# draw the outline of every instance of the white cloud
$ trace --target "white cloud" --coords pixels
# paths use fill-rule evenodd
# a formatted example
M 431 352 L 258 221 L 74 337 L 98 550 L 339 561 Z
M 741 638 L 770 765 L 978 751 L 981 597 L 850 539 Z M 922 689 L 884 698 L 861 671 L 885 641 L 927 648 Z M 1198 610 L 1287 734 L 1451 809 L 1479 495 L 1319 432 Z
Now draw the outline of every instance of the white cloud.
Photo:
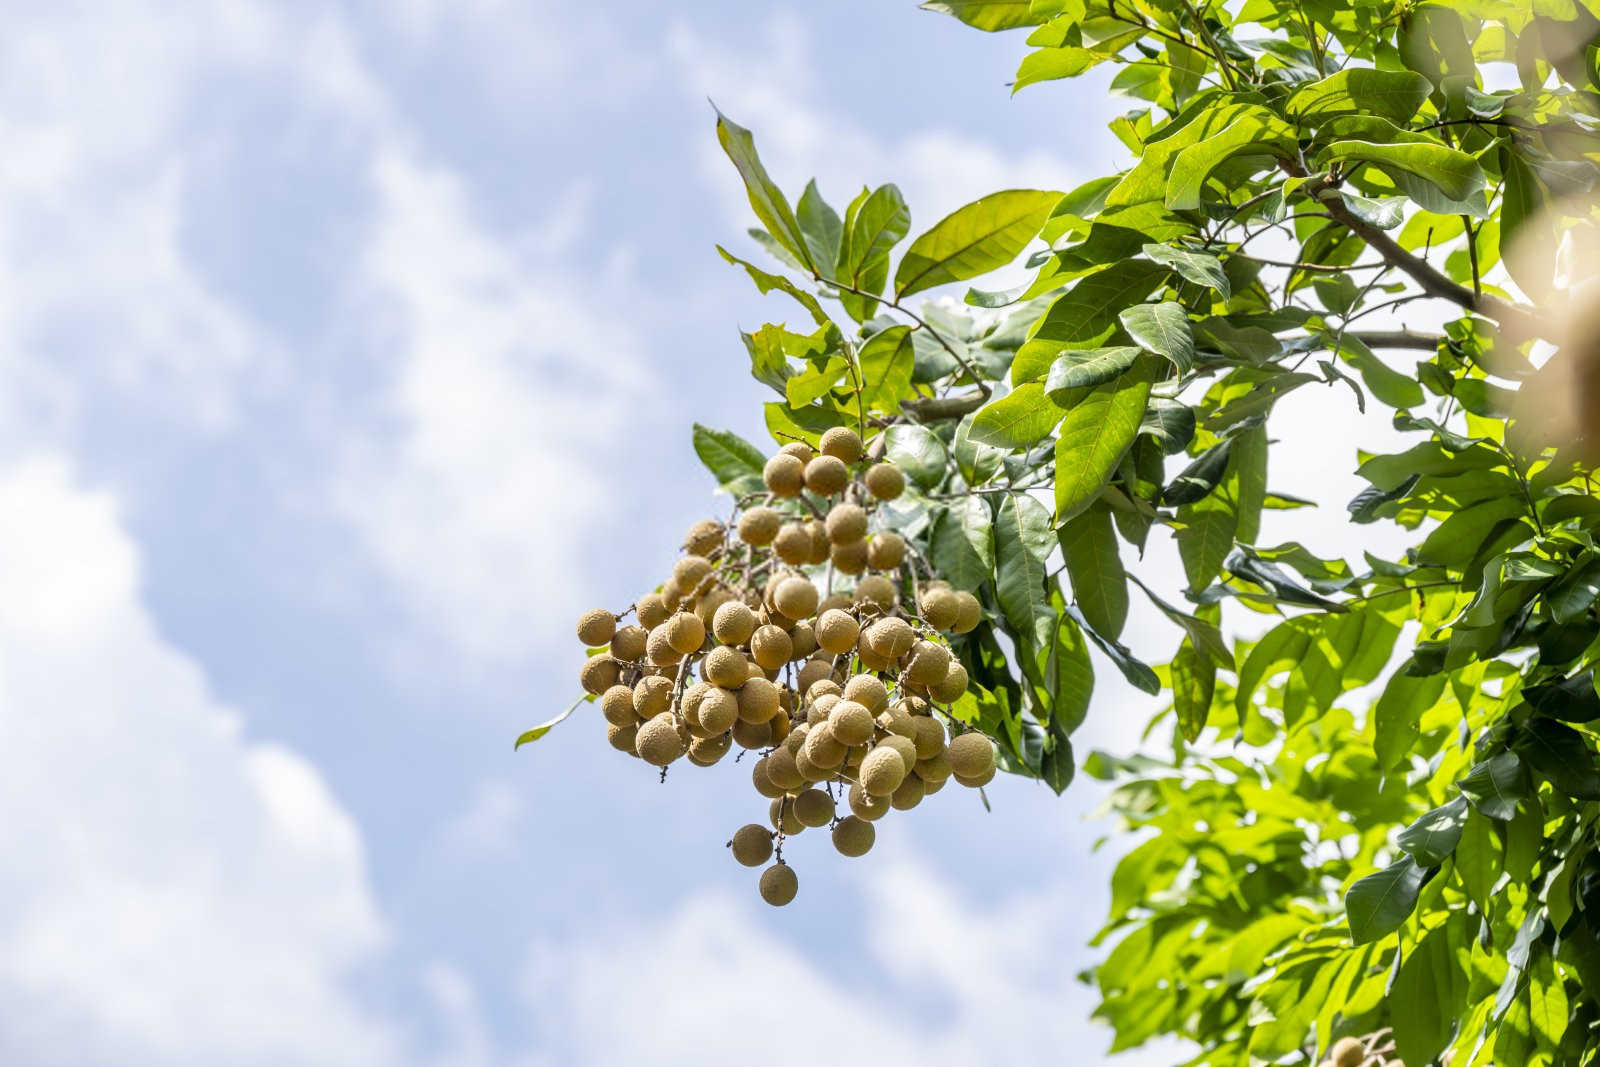
M 311 764 L 282 746 L 245 741 L 239 717 L 213 697 L 195 665 L 163 640 L 139 599 L 139 561 L 111 495 L 81 488 L 65 460 L 46 454 L 0 466 L 0 587 L 0 825 L 0 998 L 8 1004 L 0 1034 L 0 1059 L 19 1063 L 372 1064 L 395 1057 L 397 1033 L 362 1009 L 344 980 L 383 948 L 387 935 L 369 890 L 360 833 Z

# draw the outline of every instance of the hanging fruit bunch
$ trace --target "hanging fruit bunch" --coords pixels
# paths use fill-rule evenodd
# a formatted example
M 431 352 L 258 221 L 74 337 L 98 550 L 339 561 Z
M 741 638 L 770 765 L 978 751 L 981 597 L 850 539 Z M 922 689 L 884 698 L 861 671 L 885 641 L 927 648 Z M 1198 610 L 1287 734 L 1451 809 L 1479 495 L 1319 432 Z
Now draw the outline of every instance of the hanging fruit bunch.
M 905 491 L 906 477 L 893 463 L 867 458 L 858 433 L 840 426 L 823 433 L 816 449 L 803 442 L 788 443 L 764 464 L 765 491 L 742 497 L 730 522 L 703 521 L 690 528 L 669 579 L 620 614 L 594 609 L 578 620 L 577 636 L 591 652 L 579 675 L 583 689 L 598 700 L 611 746 L 662 770 L 681 759 L 702 767 L 718 764 L 733 748 L 759 754 L 750 767 L 753 788 L 769 801 L 767 823 L 740 826 L 728 844 L 738 863 L 764 869 L 758 887 L 767 903 L 784 906 L 796 896 L 798 879 L 783 855 L 784 841 L 808 828 L 830 827 L 834 848 L 845 856 L 863 856 L 875 842 L 875 823 L 892 809 L 909 810 L 953 780 L 974 789 L 993 779 L 996 753 L 988 737 L 962 729 L 949 707 L 967 691 L 969 677 L 944 636 L 970 632 L 984 617 L 979 599 L 940 581 L 891 523 L 887 504 Z

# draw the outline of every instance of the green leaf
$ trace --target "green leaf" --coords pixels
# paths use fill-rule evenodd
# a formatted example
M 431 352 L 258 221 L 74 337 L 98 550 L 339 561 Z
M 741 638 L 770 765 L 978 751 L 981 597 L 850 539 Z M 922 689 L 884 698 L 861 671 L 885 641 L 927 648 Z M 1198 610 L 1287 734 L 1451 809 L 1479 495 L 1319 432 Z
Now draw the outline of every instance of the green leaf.
M 880 294 L 888 278 L 889 257 L 893 246 L 907 234 L 910 224 L 910 212 L 899 189 L 894 184 L 884 184 L 853 203 L 846 216 L 834 278 L 845 284 L 875 295 Z M 858 322 L 870 318 L 876 307 L 876 300 L 846 292 L 839 297 L 845 308 Z
M 1445 925 L 1430 931 L 1404 961 L 1395 977 L 1387 1006 L 1398 1055 L 1407 1064 L 1432 1064 L 1448 1043 L 1454 1027 L 1458 998 L 1466 991 L 1466 976 L 1462 974 L 1450 944 L 1451 926 Z
M 1295 129 L 1263 109 L 1257 109 L 1241 115 L 1225 128 L 1185 148 L 1176 155 L 1167 179 L 1164 201 L 1167 207 L 1175 211 L 1200 209 L 1204 184 L 1214 171 L 1226 161 L 1238 155 L 1245 154 L 1292 158 L 1295 141 Z M 1263 159 L 1263 166 L 1270 165 L 1270 161 Z
M 1398 845 L 1420 865 L 1426 867 L 1438 866 L 1455 851 L 1468 817 L 1469 810 L 1466 797 L 1459 796 L 1429 811 L 1402 830 L 1398 837 Z
M 1435 705 L 1443 693 L 1446 681 L 1444 673 L 1419 677 L 1406 674 L 1403 668 L 1391 676 L 1374 708 L 1375 729 L 1374 750 L 1380 766 L 1387 772 L 1402 765 L 1420 735 L 1420 721 L 1422 714 Z
M 1004 396 L 991 401 L 975 413 L 969 435 L 973 442 L 1011 450 L 1029 447 L 1047 438 L 1066 412 L 1045 393 L 1045 386 L 1037 381 L 1020 385 Z
M 1108 348 L 1067 350 L 1052 363 L 1045 381 L 1045 393 L 1060 406 L 1069 403 L 1073 400 L 1072 391 L 1095 386 L 1118 377 L 1130 367 L 1140 355 L 1141 349 L 1130 346 Z
M 1433 89 L 1426 77 L 1410 71 L 1393 71 L 1368 68 L 1348 68 L 1315 82 L 1302 86 L 1290 95 L 1285 108 L 1291 117 L 1301 122 L 1326 118 L 1342 114 L 1376 114 L 1398 124 L 1409 121 Z
M 835 263 L 840 251 L 842 235 L 842 222 L 836 211 L 825 201 L 813 178 L 806 186 L 796 208 L 796 221 L 810 255 L 810 261 L 825 268 Z
M 751 206 L 770 235 L 809 269 L 815 271 L 815 265 L 798 222 L 785 197 L 769 176 L 759 158 L 750 131 L 736 124 L 717 111 L 717 137 L 724 150 L 737 169 L 745 185 Z
M 831 325 L 832 321 L 814 295 L 799 288 L 788 278 L 765 271 L 734 255 L 718 244 L 717 250 L 728 263 L 744 268 L 762 294 L 777 289 L 792 297 L 808 311 L 819 326 Z
M 1470 897 L 1484 914 L 1489 914 L 1490 895 L 1502 869 L 1502 853 L 1500 840 L 1488 819 L 1475 811 L 1468 814 L 1458 844 L 1454 847 L 1455 869 Z
M 527 730 L 518 737 L 514 745 L 514 750 L 519 748 L 523 745 L 538 740 L 571 715 L 574 710 L 589 698 L 581 695 L 569 705 L 565 710 L 555 717 L 544 723 Z
M 934 489 L 944 477 L 947 467 L 947 453 L 941 440 L 927 427 L 916 424 L 899 423 L 890 427 L 886 432 L 885 456 L 898 467 L 914 482 L 926 490 Z
M 969 496 L 935 512 L 929 544 L 930 562 L 939 575 L 959 589 L 974 591 L 992 576 L 994 569 L 993 529 L 989 509 L 980 496 Z
M 857 357 L 861 373 L 863 398 L 869 409 L 890 414 L 898 412 L 900 402 L 912 396 L 911 379 L 914 366 L 914 345 L 909 326 L 901 324 L 889 327 L 874 334 L 863 343 Z
M 1192 743 L 1198 739 L 1207 722 L 1214 696 L 1217 665 L 1209 656 L 1197 649 L 1187 636 L 1182 642 L 1170 665 L 1175 710 L 1180 731 L 1185 740 Z
M 1186 280 L 1216 290 L 1225 302 L 1231 295 L 1231 287 L 1220 259 L 1211 254 L 1176 246 L 1160 244 L 1145 244 L 1142 248 L 1143 255 L 1153 261 L 1170 267 Z
M 1045 676 L 1047 694 L 1050 698 L 1049 720 L 1053 732 L 1058 729 L 1063 734 L 1070 734 L 1080 727 L 1088 714 L 1094 682 L 1094 675 L 1084 635 L 1070 615 L 1063 613 L 1057 616 L 1055 635 L 1047 658 Z
M 1345 898 L 1347 918 L 1353 940 L 1359 945 L 1375 941 L 1397 930 L 1414 910 L 1426 873 L 1408 854 L 1385 869 L 1361 879 L 1352 885 Z
M 1060 528 L 1059 539 L 1071 583 L 1074 599 L 1080 611 L 1096 631 L 1113 639 L 1120 638 L 1128 613 L 1127 580 L 1118 550 L 1118 539 L 1112 524 L 1110 509 L 1104 502 L 1096 502 Z
M 1116 379 L 1098 385 L 1067 413 L 1061 425 L 1056 446 L 1055 494 L 1057 522 L 1066 522 L 1092 503 L 1137 435 L 1150 391 L 1150 365 L 1142 360 Z
M 842 356 L 831 356 L 787 378 L 785 382 L 785 397 L 792 408 L 803 408 L 831 392 L 834 386 L 846 376 L 849 368 L 849 362 Z
M 1030 12 L 1031 0 L 926 0 L 920 5 L 922 9 L 948 14 L 973 27 L 990 32 L 1037 25 L 1044 21 L 1044 17 Z
M 1516 750 L 1530 767 L 1559 791 L 1571 797 L 1587 800 L 1600 799 L 1600 770 L 1596 764 L 1594 751 L 1576 730 L 1557 721 L 1540 718 L 1530 722 L 1516 743 Z
M 1120 325 L 1118 315 L 1124 308 L 1144 300 L 1169 273 L 1168 269 L 1143 259 L 1134 259 L 1121 262 L 1083 278 L 1053 303 L 1034 328 L 1032 335 L 1019 349 L 1011 371 L 1013 384 L 1044 377 L 1064 348 L 1093 348 L 1105 341 Z
M 1377 144 L 1365 141 L 1351 140 L 1337 142 L 1327 147 L 1321 155 L 1323 162 L 1364 162 L 1373 164 L 1392 177 L 1396 174 L 1410 174 L 1425 181 L 1451 200 L 1464 201 L 1484 189 L 1485 177 L 1476 160 L 1468 154 L 1439 144 L 1411 143 Z
M 1475 765 L 1457 784 L 1474 808 L 1490 818 L 1503 822 L 1512 819 L 1516 815 L 1517 802 L 1528 795 L 1528 788 L 1521 761 L 1516 753 L 1507 751 Z
M 757 447 L 731 431 L 713 429 L 695 422 L 692 432 L 693 447 L 696 454 L 723 487 L 751 478 L 760 481 L 766 459 Z
M 1030 495 L 1009 493 L 1003 496 L 994 521 L 997 600 L 1012 630 L 1026 639 L 1042 643 L 1036 628 L 1039 613 L 1048 606 L 1044 584 L 1045 562 L 1056 543 L 1048 510 Z
M 1138 304 L 1121 311 L 1119 318 L 1133 340 L 1148 351 L 1168 359 L 1177 369 L 1180 375 L 1188 373 L 1193 368 L 1194 342 L 1187 315 L 1182 306 L 1171 300 L 1155 304 Z
M 1544 600 L 1556 622 L 1565 624 L 1584 617 L 1600 595 L 1600 556 L 1590 556 L 1566 572 L 1564 576 L 1544 593 Z
M 1037 190 L 1010 190 L 991 194 L 954 211 L 916 239 L 906 251 L 894 276 L 897 300 L 918 291 L 949 282 L 967 280 L 1010 263 L 1037 234 L 1062 194 Z

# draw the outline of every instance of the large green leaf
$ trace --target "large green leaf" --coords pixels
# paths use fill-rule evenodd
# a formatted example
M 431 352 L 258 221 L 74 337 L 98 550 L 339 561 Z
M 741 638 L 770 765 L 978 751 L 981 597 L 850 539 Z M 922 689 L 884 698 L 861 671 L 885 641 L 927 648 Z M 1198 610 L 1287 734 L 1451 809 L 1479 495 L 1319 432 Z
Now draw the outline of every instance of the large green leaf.
M 1037 25 L 1044 21 L 1044 16 L 1031 13 L 1031 0 L 926 0 L 920 5 L 922 9 L 948 14 L 975 28 L 990 32 Z
M 766 459 L 757 447 L 731 431 L 713 429 L 695 422 L 692 432 L 693 446 L 696 454 L 723 486 L 751 480 L 760 481 Z
M 1194 342 L 1186 311 L 1181 305 L 1170 300 L 1154 304 L 1137 304 L 1120 312 L 1120 320 L 1132 339 L 1145 349 L 1170 361 L 1182 376 L 1192 370 L 1194 357 Z
M 1422 715 L 1437 702 L 1444 692 L 1446 675 L 1438 674 L 1419 677 L 1407 674 L 1402 670 L 1392 675 L 1374 708 L 1375 731 L 1374 749 L 1381 767 L 1388 772 L 1401 765 L 1420 736 L 1419 724 Z
M 1055 453 L 1055 494 L 1057 521 L 1065 523 L 1093 502 L 1138 433 L 1148 399 L 1151 379 L 1149 363 L 1140 360 L 1121 376 L 1097 386 L 1067 413 L 1060 427 Z
M 728 263 L 742 267 L 763 294 L 776 289 L 786 293 L 802 305 L 820 326 L 830 326 L 832 321 L 814 295 L 800 288 L 787 278 L 761 269 L 741 258 L 734 255 L 719 245 L 716 249 Z
M 957 588 L 973 591 L 990 578 L 994 570 L 993 528 L 989 509 L 981 497 L 970 496 L 935 511 L 929 545 L 930 562 L 939 575 Z
M 842 221 L 836 211 L 826 202 L 814 179 L 807 184 L 796 207 L 796 220 L 811 255 L 811 261 L 824 270 L 836 261 L 841 249 Z
M 745 185 L 751 206 L 769 234 L 784 248 L 811 270 L 816 269 L 807 241 L 793 212 L 782 192 L 769 176 L 756 151 L 752 134 L 717 111 L 717 137 L 724 150 L 737 169 Z
M 1130 367 L 1140 355 L 1141 348 L 1129 346 L 1095 349 L 1073 349 L 1065 352 L 1051 364 L 1045 383 L 1045 392 L 1058 403 L 1068 403 L 1073 391 L 1095 386 L 1118 377 Z
M 1037 234 L 1062 194 L 1037 190 L 1009 190 L 992 194 L 959 208 L 914 240 L 906 251 L 894 276 L 897 300 L 915 292 L 949 282 L 967 280 L 1010 263 Z
M 1351 67 L 1299 88 L 1288 98 L 1286 111 L 1299 122 L 1307 122 L 1353 113 L 1377 114 L 1396 123 L 1406 123 L 1433 91 L 1428 79 L 1414 72 Z
M 1127 579 L 1118 550 L 1118 539 L 1113 526 L 1109 507 L 1102 502 L 1096 502 L 1059 528 L 1059 539 L 1071 583 L 1074 599 L 1080 611 L 1097 632 L 1112 639 L 1120 638 L 1128 613 Z
M 1407 855 L 1385 869 L 1361 879 L 1352 885 L 1345 898 L 1347 917 L 1352 937 L 1357 945 L 1374 941 L 1397 930 L 1414 910 L 1426 873 L 1411 856 Z
M 1125 308 L 1144 300 L 1169 273 L 1167 268 L 1142 259 L 1124 261 L 1081 279 L 1068 291 L 1054 301 L 1035 326 L 1028 340 L 1019 348 L 1011 369 L 1011 380 L 1015 384 L 1044 377 L 1065 348 L 1092 348 L 1101 344 L 1119 328 L 1118 314 Z
M 885 456 L 905 473 L 912 481 L 926 490 L 934 489 L 946 474 L 947 454 L 944 444 L 933 431 L 922 425 L 901 423 L 891 426 L 886 432 Z
M 910 212 L 899 189 L 894 184 L 885 184 L 869 193 L 864 190 L 846 211 L 838 258 L 832 277 L 842 283 L 875 296 L 881 293 L 888 277 L 889 256 L 893 246 L 907 234 L 910 224 Z M 877 304 L 872 298 L 846 292 L 841 294 L 841 303 L 858 322 L 870 318 Z
M 1143 254 L 1152 261 L 1171 267 L 1185 280 L 1216 290 L 1225 302 L 1231 295 L 1231 286 L 1220 259 L 1208 253 L 1172 245 L 1147 243 L 1141 247 Z
M 975 414 L 968 437 L 978 443 L 1009 449 L 1025 448 L 1044 440 L 1061 420 L 1064 410 L 1046 394 L 1043 383 L 1031 382 L 1020 385 L 1004 396 L 989 402 Z
M 886 413 L 898 413 L 900 402 L 912 396 L 911 379 L 914 367 L 914 346 L 911 327 L 901 324 L 878 331 L 862 344 L 857 357 L 861 373 L 863 397 L 869 409 Z
M 1468 817 L 1469 810 L 1466 797 L 1458 796 L 1420 817 L 1398 834 L 1398 843 L 1421 867 L 1438 866 L 1455 851 Z
M 1176 211 L 1200 208 L 1202 187 L 1213 172 L 1226 161 L 1241 154 L 1269 155 L 1292 159 L 1295 143 L 1295 130 L 1269 112 L 1253 111 L 1241 115 L 1225 128 L 1187 147 L 1176 155 L 1167 179 L 1165 198 L 1166 206 Z M 1269 166 L 1272 160 L 1261 160 Z
M 1042 643 L 1037 628 L 1041 612 L 1048 606 L 1044 582 L 1046 561 L 1056 543 L 1048 510 L 1030 495 L 1009 492 L 1002 499 L 994 521 L 997 599 L 1011 629 L 1030 641 Z
M 1430 184 L 1451 200 L 1464 201 L 1484 189 L 1485 177 L 1476 160 L 1468 154 L 1441 144 L 1405 143 L 1380 144 L 1356 140 L 1334 142 L 1321 155 L 1323 162 L 1369 162 L 1392 176 L 1397 173 L 1412 175 Z

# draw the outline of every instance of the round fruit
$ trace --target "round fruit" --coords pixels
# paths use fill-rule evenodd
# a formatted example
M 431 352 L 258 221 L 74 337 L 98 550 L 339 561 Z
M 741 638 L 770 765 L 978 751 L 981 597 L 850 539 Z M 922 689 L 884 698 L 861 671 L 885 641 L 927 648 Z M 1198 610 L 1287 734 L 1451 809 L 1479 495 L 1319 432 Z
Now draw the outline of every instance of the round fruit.
M 801 833 L 805 828 L 805 824 L 800 821 L 795 811 L 793 797 L 782 796 L 777 798 L 773 798 L 769 806 L 769 821 L 774 829 L 780 829 L 784 834 L 792 836 Z
M 806 520 L 805 528 L 810 541 L 810 548 L 805 560 L 806 563 L 814 565 L 825 563 L 829 557 L 829 544 L 824 523 L 817 519 Z
M 730 738 L 724 733 L 713 737 L 698 738 L 690 743 L 687 754 L 690 762 L 698 766 L 712 766 L 727 754 L 731 746 Z
M 652 664 L 663 666 L 676 663 L 682 658 L 683 654 L 678 652 L 671 644 L 669 638 L 669 628 L 665 623 L 651 630 L 647 638 L 647 657 Z
M 951 775 L 959 784 L 971 788 L 976 788 L 988 784 L 996 776 L 996 769 L 992 767 L 985 773 L 975 777 L 970 777 L 957 774 Z
M 898 601 L 898 593 L 895 584 L 888 578 L 878 575 L 872 575 L 858 581 L 855 591 L 856 602 L 872 604 L 885 611 L 893 609 Z
M 834 545 L 851 544 L 862 541 L 866 537 L 869 517 L 863 508 L 855 504 L 841 503 L 833 507 L 827 514 L 825 521 L 825 529 L 830 542 Z
M 757 547 L 764 547 L 772 544 L 779 531 L 782 521 L 782 515 L 772 507 L 758 506 L 745 511 L 738 520 L 737 529 L 739 538 L 746 544 Z
M 814 828 L 826 825 L 834 819 L 834 801 L 823 789 L 809 788 L 802 791 L 793 798 L 792 802 L 797 817 L 805 826 Z
M 1328 1053 L 1328 1061 L 1335 1067 L 1359 1067 L 1367 1057 L 1367 1052 L 1360 1040 L 1348 1036 L 1341 1038 L 1333 1044 Z
M 776 736 L 775 724 L 788 721 L 775 719 L 768 723 L 753 724 L 740 720 L 735 722 L 731 731 L 732 740 L 744 749 L 751 750 L 766 748 L 772 744 Z
M 914 774 L 908 774 L 901 784 L 893 792 L 890 798 L 892 807 L 897 810 L 909 810 L 921 802 L 925 793 L 925 786 L 923 781 Z
M 616 618 L 613 614 L 603 609 L 595 609 L 584 613 L 580 618 L 577 627 L 577 634 L 581 642 L 587 647 L 599 647 L 607 644 L 611 639 L 615 631 Z
M 872 738 L 875 723 L 870 712 L 864 705 L 848 700 L 840 700 L 833 707 L 828 716 L 829 731 L 835 740 L 848 747 L 852 747 L 864 744 Z
M 648 593 L 638 598 L 636 602 L 636 612 L 641 626 L 647 629 L 653 629 L 665 621 L 670 616 L 664 601 L 659 593 Z
M 946 746 L 946 737 L 944 728 L 938 720 L 930 716 L 914 716 L 912 720 L 915 731 L 910 739 L 913 743 L 918 762 L 931 759 L 944 751 Z
M 800 788 L 806 780 L 797 767 L 795 756 L 785 748 L 779 747 L 766 757 L 766 775 L 774 786 L 791 792 Z
M 908 774 L 918 760 L 914 742 L 911 738 L 896 734 L 889 734 L 878 741 L 876 748 L 889 748 L 898 752 L 906 769 Z
M 875 840 L 875 829 L 871 823 L 852 814 L 842 819 L 833 827 L 832 834 L 833 844 L 839 853 L 848 857 L 859 857 L 870 850 Z
M 899 752 L 890 747 L 879 745 L 869 751 L 863 761 L 859 773 L 859 780 L 865 791 L 872 796 L 889 796 L 900 785 L 907 775 L 907 765 Z
M 842 692 L 844 699 L 856 702 L 864 706 L 874 716 L 884 712 L 888 703 L 888 692 L 883 682 L 879 679 L 870 675 L 857 675 L 850 678 L 845 685 Z
M 744 654 L 737 649 L 726 646 L 718 646 L 706 655 L 700 666 L 701 675 L 705 680 L 725 689 L 733 689 L 743 684 L 749 673 L 748 662 Z
M 802 441 L 791 441 L 780 448 L 779 453 L 796 457 L 803 463 L 809 462 L 817 453 L 808 442 Z
M 904 701 L 899 701 L 887 709 L 877 717 L 878 724 L 890 734 L 910 739 L 916 736 L 916 726 L 915 719 L 906 708 Z
M 607 729 L 608 742 L 616 749 L 629 755 L 636 756 L 635 746 L 638 724 L 631 724 L 623 726 L 612 724 Z
M 863 573 L 868 567 L 869 548 L 865 540 L 846 544 L 835 544 L 830 547 L 829 558 L 835 570 L 847 575 L 855 576 Z
M 648 633 L 642 626 L 628 625 L 617 629 L 610 642 L 610 650 L 613 658 L 624 662 L 635 662 L 646 656 Z
M 768 904 L 775 906 L 784 906 L 791 902 L 797 894 L 798 880 L 792 868 L 781 862 L 767 868 L 762 874 L 759 883 L 759 890 L 762 897 Z
M 843 490 L 849 482 L 849 470 L 845 463 L 837 457 L 828 455 L 819 455 L 804 466 L 803 479 L 805 488 L 821 496 L 831 496 Z
M 961 778 L 975 779 L 992 774 L 995 768 L 995 754 L 992 742 L 984 735 L 974 732 L 960 734 L 949 742 L 948 757 L 953 774 Z
M 839 696 L 843 693 L 839 683 L 830 678 L 825 678 L 810 686 L 805 692 L 805 698 L 812 703 L 826 695 Z
M 928 759 L 919 760 L 914 769 L 916 774 L 928 787 L 927 792 L 931 794 L 951 776 L 951 771 L 947 753 L 941 750 L 938 754 Z
M 772 544 L 774 554 L 785 563 L 797 566 L 805 563 L 809 559 L 812 547 L 810 534 L 805 525 L 799 522 L 789 522 L 783 524 L 776 534 Z
M 834 694 L 825 693 L 812 701 L 806 712 L 806 720 L 808 724 L 815 724 L 827 720 L 834 706 L 839 703 L 841 698 Z
M 737 718 L 748 723 L 766 723 L 779 713 L 780 695 L 778 686 L 764 677 L 748 678 L 736 692 Z
M 949 588 L 933 587 L 923 591 L 919 604 L 920 613 L 924 621 L 936 630 L 947 631 L 952 629 L 959 616 L 961 602 L 958 594 Z
M 642 759 L 655 766 L 666 766 L 683 754 L 683 743 L 678 731 L 677 724 L 671 713 L 663 713 L 652 718 L 639 727 L 635 742 L 635 750 Z
M 843 761 L 846 747 L 836 739 L 825 724 L 819 723 L 811 728 L 807 735 L 802 751 L 808 761 L 815 767 L 826 770 L 837 768 Z
M 806 691 L 817 682 L 823 680 L 831 678 L 834 673 L 831 658 L 818 658 L 814 657 L 805 662 L 798 672 L 797 679 L 799 687 L 802 691 Z
M 855 816 L 866 821 L 874 821 L 882 817 L 891 809 L 890 795 L 875 796 L 866 792 L 858 782 L 851 785 L 848 795 L 848 803 Z
M 956 594 L 959 601 L 959 608 L 956 621 L 952 628 L 954 633 L 963 634 L 971 631 L 982 621 L 983 615 L 982 606 L 976 596 L 969 592 L 961 591 Z
M 855 431 L 843 426 L 830 428 L 822 434 L 819 443 L 819 449 L 822 454 L 834 457 L 849 465 L 855 464 L 861 457 L 863 450 L 863 443 Z
M 706 628 L 702 620 L 696 615 L 689 612 L 678 612 L 667 623 L 667 640 L 670 647 L 681 655 L 686 655 L 699 650 L 705 639 Z
M 697 556 L 705 556 L 722 546 L 724 538 L 724 528 L 720 522 L 708 519 L 697 522 L 691 526 L 684 538 L 683 547 L 690 553 Z
M 969 682 L 968 674 L 960 662 L 952 658 L 944 678 L 929 687 L 933 698 L 940 703 L 949 704 L 957 700 L 966 692 Z
M 712 571 L 712 563 L 700 555 L 688 555 L 675 562 L 673 569 L 673 578 L 680 588 L 687 591 L 696 590 Z
M 779 611 L 788 618 L 797 620 L 810 617 L 816 610 L 820 596 L 816 587 L 809 579 L 799 576 L 792 576 L 782 580 L 776 587 L 773 594 L 773 600 Z
M 650 675 L 638 680 L 633 689 L 634 707 L 639 716 L 645 719 L 650 719 L 670 709 L 673 686 L 671 679 L 658 675 Z
M 778 497 L 797 497 L 806 486 L 806 463 L 794 456 L 781 452 L 769 459 L 764 466 L 763 479 L 768 490 Z
M 610 687 L 605 691 L 600 700 L 602 714 L 608 723 L 615 725 L 625 725 L 636 722 L 638 718 L 634 710 L 633 691 L 629 686 L 619 684 Z
M 731 600 L 720 605 L 713 616 L 712 631 L 717 640 L 725 645 L 740 645 L 749 640 L 757 625 L 756 613 L 747 605 L 737 600 Z
M 774 670 L 789 662 L 793 646 L 789 634 L 776 625 L 768 624 L 757 628 L 750 640 L 751 656 L 760 667 L 770 670 Z
M 730 729 L 738 718 L 738 703 L 734 694 L 727 689 L 715 688 L 705 694 L 699 706 L 698 715 L 701 726 L 710 735 L 720 734 Z
M 905 620 L 895 617 L 879 619 L 866 628 L 864 635 L 871 650 L 881 658 L 892 661 L 898 660 L 911 650 L 916 638 L 915 632 Z
M 763 757 L 755 762 L 751 770 L 752 783 L 757 792 L 762 796 L 773 799 L 783 796 L 784 792 L 772 782 L 767 772 L 768 764 L 768 757 Z
M 867 550 L 868 566 L 874 570 L 893 570 L 902 564 L 906 555 L 906 543 L 900 535 L 891 532 L 881 531 L 874 535 L 868 543 Z
M 927 686 L 943 680 L 948 671 L 951 658 L 947 648 L 934 642 L 923 640 L 916 643 L 912 649 L 902 675 L 902 682 L 918 686 Z
M 876 499 L 886 501 L 895 499 L 903 494 L 905 487 L 905 477 L 898 468 L 887 462 L 879 462 L 867 470 L 864 480 L 867 490 Z
M 760 866 L 768 861 L 773 851 L 772 834 L 766 827 L 751 823 L 740 827 L 733 835 L 730 844 L 732 853 L 737 862 L 748 867 Z
M 580 670 L 580 684 L 585 691 L 596 696 L 603 695 L 606 690 L 618 683 L 620 676 L 620 667 L 609 655 L 602 654 L 589 657 Z
M 828 653 L 835 655 L 842 655 L 853 649 L 860 635 L 860 627 L 855 618 L 846 611 L 835 608 L 823 613 L 817 620 L 814 631 L 818 646 Z

